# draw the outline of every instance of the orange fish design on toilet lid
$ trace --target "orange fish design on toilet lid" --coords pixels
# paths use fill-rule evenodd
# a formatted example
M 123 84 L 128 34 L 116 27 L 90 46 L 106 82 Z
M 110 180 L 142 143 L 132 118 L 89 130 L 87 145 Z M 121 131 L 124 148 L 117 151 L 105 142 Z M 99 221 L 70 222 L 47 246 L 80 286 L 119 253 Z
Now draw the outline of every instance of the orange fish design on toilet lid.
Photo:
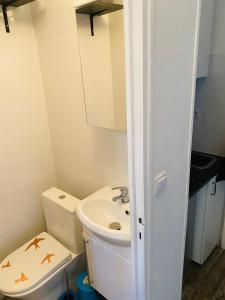
M 69 261 L 71 260 L 71 252 L 54 238 L 46 232 L 42 232 L 41 234 L 33 238 L 8 256 L 0 264 L 0 289 L 1 293 L 11 295 L 14 297 L 18 294 L 28 293 L 49 277 Z

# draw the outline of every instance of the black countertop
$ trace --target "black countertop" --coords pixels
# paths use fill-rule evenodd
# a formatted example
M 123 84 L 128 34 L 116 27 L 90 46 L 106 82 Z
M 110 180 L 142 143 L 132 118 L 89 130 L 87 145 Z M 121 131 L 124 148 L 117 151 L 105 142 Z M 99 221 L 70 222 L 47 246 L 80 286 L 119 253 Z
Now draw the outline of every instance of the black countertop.
M 193 167 L 191 167 L 190 176 L 189 193 L 189 197 L 191 197 L 195 194 L 205 185 L 216 175 L 218 175 L 217 178 L 217 182 L 224 180 L 225 180 L 225 158 L 223 157 L 213 155 L 209 154 L 212 156 L 216 158 L 216 162 L 210 167 L 208 169 L 202 170 L 197 169 Z

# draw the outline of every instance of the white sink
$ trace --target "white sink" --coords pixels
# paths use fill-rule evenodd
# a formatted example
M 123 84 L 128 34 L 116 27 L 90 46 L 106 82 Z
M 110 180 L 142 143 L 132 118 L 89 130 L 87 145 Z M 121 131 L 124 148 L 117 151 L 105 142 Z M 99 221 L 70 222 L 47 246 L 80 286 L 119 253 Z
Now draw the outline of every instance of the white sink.
M 112 201 L 112 198 L 120 195 L 120 190 L 112 190 L 112 187 L 104 187 L 104 188 L 95 193 L 81 201 L 80 202 L 77 208 L 77 214 L 80 220 L 85 227 L 91 232 L 106 241 L 113 244 L 124 246 L 129 246 L 131 242 L 130 221 L 130 215 L 129 217 L 130 208 L 129 203 L 123 203 L 119 200 L 115 202 Z M 110 229 L 109 225 L 114 222 L 119 223 L 121 227 L 120 230 Z

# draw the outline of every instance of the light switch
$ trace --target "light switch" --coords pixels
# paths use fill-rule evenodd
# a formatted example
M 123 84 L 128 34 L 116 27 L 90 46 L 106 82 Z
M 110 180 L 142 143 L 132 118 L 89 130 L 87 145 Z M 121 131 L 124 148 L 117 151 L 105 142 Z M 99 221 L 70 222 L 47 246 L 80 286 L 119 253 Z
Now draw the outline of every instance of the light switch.
M 163 190 L 166 188 L 167 180 L 167 172 L 165 171 L 163 171 L 159 173 L 154 179 L 154 183 L 155 195 L 157 195 Z

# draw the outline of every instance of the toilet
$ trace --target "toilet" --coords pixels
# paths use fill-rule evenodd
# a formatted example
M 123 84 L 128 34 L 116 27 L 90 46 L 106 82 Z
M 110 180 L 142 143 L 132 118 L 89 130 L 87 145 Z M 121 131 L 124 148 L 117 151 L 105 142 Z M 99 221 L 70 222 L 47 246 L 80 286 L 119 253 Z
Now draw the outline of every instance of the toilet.
M 56 300 L 65 291 L 64 274 L 64 269 L 68 270 L 71 278 L 75 279 L 77 275 L 84 271 L 85 265 L 85 257 L 83 251 L 82 228 L 80 223 L 76 215 L 76 208 L 77 204 L 80 200 L 56 188 L 52 188 L 42 194 L 42 200 L 47 228 L 47 232 L 43 232 L 36 236 L 5 258 L 0 264 L 0 294 L 14 298 L 29 300 Z

